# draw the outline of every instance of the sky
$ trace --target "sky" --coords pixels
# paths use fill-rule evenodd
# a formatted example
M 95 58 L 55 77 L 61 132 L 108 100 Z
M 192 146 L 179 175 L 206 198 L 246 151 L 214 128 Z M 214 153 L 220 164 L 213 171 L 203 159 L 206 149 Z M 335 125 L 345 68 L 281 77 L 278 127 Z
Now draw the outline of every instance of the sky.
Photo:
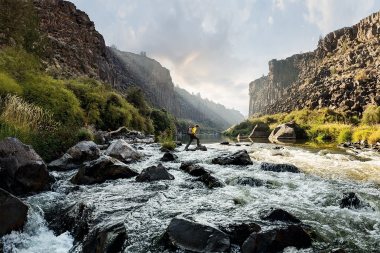
M 249 100 L 248 87 L 250 82 L 268 73 L 268 61 L 272 59 L 282 59 L 297 53 L 315 50 L 319 38 L 334 30 L 357 23 L 360 19 L 380 10 L 380 0 L 212 0 L 71 0 L 78 8 L 86 12 L 94 23 L 96 28 L 103 36 L 108 46 L 116 46 L 119 50 L 137 53 L 145 51 L 148 57 L 155 59 L 170 71 L 174 84 L 224 105 L 238 110 L 247 116 Z

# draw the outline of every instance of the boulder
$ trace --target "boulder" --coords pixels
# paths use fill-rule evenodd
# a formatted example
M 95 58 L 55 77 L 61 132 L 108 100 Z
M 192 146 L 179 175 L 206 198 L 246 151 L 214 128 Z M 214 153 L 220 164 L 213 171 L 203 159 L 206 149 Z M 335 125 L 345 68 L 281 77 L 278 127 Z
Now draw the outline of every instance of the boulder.
M 107 180 L 111 180 L 123 178 L 130 178 L 139 174 L 130 168 L 125 164 L 116 159 L 109 156 L 103 155 L 96 160 L 84 163 L 82 167 L 78 171 L 76 175 L 70 181 L 75 184 L 87 184 L 102 183 Z
M 224 155 L 213 159 L 212 162 L 213 164 L 228 165 L 252 165 L 253 163 L 246 150 L 241 150 L 231 155 Z
M 145 169 L 136 177 L 136 181 L 139 182 L 147 182 L 163 180 L 174 180 L 174 176 L 170 174 L 167 170 L 162 164 L 158 164 L 158 166 L 152 166 Z
M 224 183 L 218 179 L 213 176 L 209 174 L 204 174 L 198 178 L 198 180 L 204 183 L 207 187 L 211 189 L 214 188 L 220 187 L 224 187 Z
M 195 252 L 226 252 L 230 247 L 230 241 L 229 236 L 225 233 L 216 228 L 206 225 L 198 223 L 182 218 L 174 218 L 170 223 L 165 233 L 164 238 L 165 245 L 171 248 L 177 248 L 183 250 Z
M 268 138 L 269 134 L 270 136 L 270 130 L 268 124 L 263 123 L 259 123 L 255 125 L 253 129 L 249 135 L 249 138 Z
M 100 157 L 100 150 L 97 144 L 92 141 L 82 141 L 67 150 L 67 152 L 60 158 L 56 160 L 51 162 L 48 166 L 50 170 L 54 170 L 63 171 L 75 169 L 79 168 L 84 162 L 94 160 Z
M 297 133 L 300 129 L 300 127 L 294 122 L 287 122 L 289 123 L 285 123 L 278 126 L 273 130 L 269 136 L 269 140 L 272 142 L 275 142 L 279 140 L 296 139 L 297 137 Z
M 174 161 L 179 157 L 174 154 L 170 152 L 166 152 L 160 160 L 161 161 L 165 162 Z
M 291 225 L 286 227 L 273 229 L 257 233 L 252 233 L 243 244 L 242 249 L 242 253 L 272 253 L 279 252 L 288 247 L 292 246 L 298 249 L 311 247 L 312 240 L 309 235 L 301 226 L 297 225 Z
M 117 140 L 112 142 L 111 144 L 105 152 L 106 155 L 113 157 L 125 163 L 128 163 L 136 161 L 142 158 L 143 155 L 130 145 L 124 140 L 120 139 Z
M 220 145 L 227 145 L 231 144 L 227 141 L 223 142 L 221 142 Z
M 76 203 L 67 207 L 63 208 L 58 207 L 56 209 L 45 212 L 45 218 L 48 222 L 49 229 L 53 230 L 56 235 L 59 235 L 67 231 L 73 236 L 76 242 L 82 241 L 84 237 L 88 234 L 89 230 L 89 224 L 92 216 L 93 208 L 82 202 Z
M 199 145 L 201 146 L 197 146 L 195 149 L 195 150 L 206 151 L 207 151 L 207 147 L 203 145 Z
M 279 221 L 291 223 L 300 223 L 301 221 L 293 215 L 286 211 L 282 209 L 281 209 L 269 208 L 271 209 L 261 211 L 259 214 L 259 216 L 262 220 L 275 221 Z
M 109 224 L 103 227 L 99 227 L 94 229 L 85 239 L 83 243 L 83 248 L 82 253 L 114 253 L 123 252 L 125 247 L 125 243 L 127 240 L 127 233 L 123 222 L 119 223 Z
M 265 184 L 263 180 L 257 179 L 250 177 L 238 177 L 233 179 L 228 182 L 231 185 L 247 185 L 253 187 L 259 187 L 264 185 Z
M 181 164 L 180 169 L 193 176 L 198 177 L 206 174 L 210 174 L 210 172 L 208 171 L 203 167 L 199 165 L 191 163 L 192 162 L 185 162 Z
M 280 164 L 268 163 L 264 162 L 260 164 L 260 169 L 266 171 L 281 172 L 300 173 L 300 171 L 295 165 L 289 164 Z
M 179 147 L 183 145 L 181 141 L 177 141 L 175 142 L 177 147 Z
M 19 195 L 33 192 L 37 192 L 49 189 L 51 180 L 46 165 L 40 156 L 36 153 L 32 147 L 24 144 L 16 138 L 6 138 L 0 142 L 0 187 L 13 194 Z
M 260 225 L 252 222 L 250 223 L 232 224 L 225 227 L 221 228 L 222 231 L 229 235 L 231 243 L 231 244 L 235 244 L 240 246 L 241 247 L 246 239 L 253 233 L 255 232 L 259 232 L 261 229 Z
M 0 188 L 0 237 L 11 232 L 15 230 L 21 230 L 24 226 L 27 220 L 28 206 L 16 197 L 4 190 Z
M 343 197 L 340 201 L 339 204 L 340 208 L 344 208 L 355 209 L 365 207 L 370 207 L 370 205 L 360 200 L 356 194 L 357 193 L 351 192 L 345 192 L 347 193 L 343 193 Z

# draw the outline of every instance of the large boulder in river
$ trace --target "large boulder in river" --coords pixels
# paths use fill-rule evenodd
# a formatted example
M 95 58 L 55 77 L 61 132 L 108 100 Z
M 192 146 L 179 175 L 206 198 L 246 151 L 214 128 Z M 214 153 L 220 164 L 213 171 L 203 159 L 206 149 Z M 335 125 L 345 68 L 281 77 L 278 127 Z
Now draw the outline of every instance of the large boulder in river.
M 268 137 L 270 134 L 270 129 L 268 125 L 269 124 L 261 123 L 257 123 L 254 127 L 250 134 L 249 133 L 249 138 L 268 138 Z
M 261 211 L 259 214 L 259 215 L 262 220 L 275 221 L 279 221 L 291 223 L 300 223 L 301 221 L 293 215 L 286 211 L 282 209 L 281 209 L 269 208 L 271 209 Z
M 84 163 L 82 167 L 78 171 L 76 175 L 70 181 L 75 184 L 87 184 L 102 183 L 107 180 L 111 180 L 123 178 L 130 178 L 139 174 L 127 166 L 127 165 L 112 157 L 103 155 L 96 160 Z
M 6 138 L 0 142 L 0 187 L 16 195 L 29 193 L 30 192 L 37 192 L 49 189 L 51 180 L 46 165 L 40 156 L 36 153 L 32 147 L 24 144 L 16 138 Z
M 213 164 L 228 165 L 252 165 L 253 163 L 246 150 L 240 150 L 233 154 L 229 155 L 223 155 L 219 157 L 213 159 L 212 162 Z
M 0 238 L 4 235 L 9 233 L 14 230 L 18 230 L 22 229 L 27 220 L 28 206 L 24 204 L 21 200 L 4 190 L 0 188 Z
M 92 141 L 81 141 L 72 147 L 68 149 L 66 153 L 60 158 L 52 162 L 48 165 L 49 169 L 54 170 L 63 171 L 75 169 L 79 168 L 84 162 L 90 161 L 99 158 L 100 154 L 100 150 L 97 144 Z
M 296 128 L 299 127 L 295 124 L 296 123 L 292 121 L 287 123 L 277 126 L 274 130 L 273 128 L 273 130 L 269 136 L 269 140 L 272 142 L 276 142 L 277 140 L 281 140 L 296 139 L 297 137 L 296 132 Z
M 174 154 L 170 152 L 166 152 L 160 160 L 161 161 L 165 162 L 174 161 L 177 159 L 179 159 L 177 158 L 179 157 Z
M 125 245 L 126 240 L 127 242 L 127 234 L 126 229 L 123 222 L 120 223 L 108 224 L 104 226 L 100 226 L 91 231 L 85 239 L 83 243 L 83 247 L 82 252 L 85 253 L 114 253 L 123 252 Z
M 309 235 L 301 226 L 297 225 L 291 225 L 286 227 L 269 230 L 257 233 L 252 233 L 243 244 L 242 249 L 242 253 L 273 253 L 280 252 L 287 247 L 293 246 L 298 249 L 303 248 L 307 248 L 311 247 L 312 240 Z
M 224 183 L 222 181 L 215 177 L 210 174 L 204 174 L 198 178 L 198 180 L 204 183 L 207 187 L 211 189 L 220 187 L 224 187 Z
M 128 163 L 136 161 L 140 159 L 143 155 L 130 145 L 124 140 L 123 139 L 120 139 L 113 141 L 106 151 L 105 152 L 106 155 L 113 157 L 125 163 Z
M 250 223 L 232 224 L 221 228 L 222 231 L 226 233 L 230 236 L 231 244 L 235 244 L 240 246 L 241 247 L 244 242 L 251 234 L 255 232 L 259 232 L 261 229 L 260 225 L 257 224 L 252 222 L 248 222 Z
M 82 241 L 84 237 L 88 234 L 89 230 L 89 225 L 92 215 L 93 207 L 81 202 L 63 208 L 59 206 L 51 210 L 45 211 L 45 219 L 47 220 L 49 229 L 54 230 L 55 234 L 59 235 L 67 231 L 74 237 L 75 241 Z
M 151 166 L 147 168 L 146 168 L 136 177 L 136 181 L 139 182 L 147 182 L 163 180 L 174 180 L 174 176 L 168 172 L 166 168 L 161 164 L 158 164 L 158 166 Z
M 195 164 L 192 162 L 185 162 L 181 163 L 180 169 L 193 176 L 197 177 L 202 176 L 208 174 L 210 174 L 210 171 L 207 170 L 203 167 L 197 164 Z
M 300 173 L 300 171 L 295 165 L 289 164 L 277 164 L 264 162 L 260 164 L 260 169 L 265 171 L 282 172 Z
M 168 227 L 164 236 L 164 240 L 167 246 L 171 248 L 177 248 L 183 250 L 194 252 L 226 252 L 230 247 L 230 241 L 229 236 L 225 233 L 216 228 L 206 225 L 198 223 L 182 218 L 173 218 Z

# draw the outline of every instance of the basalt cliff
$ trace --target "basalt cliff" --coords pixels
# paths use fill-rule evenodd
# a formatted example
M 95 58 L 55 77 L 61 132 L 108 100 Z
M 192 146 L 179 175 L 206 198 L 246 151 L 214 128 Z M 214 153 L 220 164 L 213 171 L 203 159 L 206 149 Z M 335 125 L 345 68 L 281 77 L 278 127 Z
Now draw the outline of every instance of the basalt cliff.
M 326 107 L 333 109 L 339 109 L 348 113 L 360 115 L 367 104 L 380 104 L 380 11 L 363 19 L 357 24 L 334 31 L 321 38 L 315 51 L 301 54 L 297 54 L 282 60 L 270 60 L 269 65 L 269 74 L 249 83 L 249 93 L 250 97 L 249 116 L 260 114 L 270 114 L 295 110 L 305 108 L 315 109 Z
M 210 120 L 208 116 L 212 113 L 206 107 L 200 110 L 187 100 L 183 100 L 182 96 L 176 91 L 168 69 L 164 68 L 160 63 L 145 56 L 121 51 L 106 46 L 103 36 L 95 29 L 95 25 L 85 12 L 78 10 L 73 3 L 61 0 L 33 0 L 34 5 L 37 11 L 40 31 L 46 36 L 48 42 L 44 59 L 47 72 L 57 77 L 72 78 L 85 76 L 97 79 L 109 84 L 121 92 L 125 92 L 129 87 L 134 86 L 140 87 L 148 100 L 153 106 L 167 110 L 177 117 L 202 123 L 220 130 L 227 128 L 231 125 L 231 120 Z M 242 120 L 244 115 L 223 107 L 221 113 L 225 118 L 234 119 L 232 124 Z

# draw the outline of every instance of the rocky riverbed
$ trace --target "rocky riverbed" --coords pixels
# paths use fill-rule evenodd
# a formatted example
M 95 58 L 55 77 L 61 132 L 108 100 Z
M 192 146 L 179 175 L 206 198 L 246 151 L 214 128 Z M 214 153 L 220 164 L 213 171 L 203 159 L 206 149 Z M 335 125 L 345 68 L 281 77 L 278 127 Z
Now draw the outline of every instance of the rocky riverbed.
M 307 252 L 378 252 L 380 245 L 380 158 L 377 152 L 351 153 L 341 150 L 312 150 L 304 148 L 255 143 L 243 143 L 235 145 L 206 144 L 207 151 L 198 150 L 185 152 L 181 146 L 174 151 L 173 156 L 160 151 L 160 146 L 145 138 L 128 138 L 122 141 L 123 136 L 114 136 L 109 144 L 99 146 L 92 143 L 81 143 L 67 152 L 65 156 L 49 165 L 50 177 L 55 177 L 50 190 L 37 193 L 17 196 L 28 206 L 27 220 L 22 231 L 9 232 L 1 238 L 4 252 L 122 252 L 183 252 L 188 249 L 197 252 Z

